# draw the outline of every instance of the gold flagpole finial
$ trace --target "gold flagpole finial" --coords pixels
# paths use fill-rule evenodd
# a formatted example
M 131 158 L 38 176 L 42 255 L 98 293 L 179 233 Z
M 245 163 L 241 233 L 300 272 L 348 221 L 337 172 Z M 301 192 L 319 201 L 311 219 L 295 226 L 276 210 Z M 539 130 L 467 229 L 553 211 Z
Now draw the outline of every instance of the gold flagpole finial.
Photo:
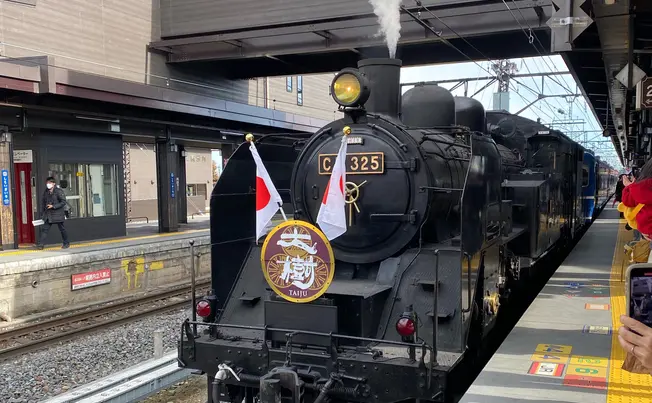
M 252 143 L 254 141 L 254 137 L 253 134 L 249 133 L 247 134 L 246 134 L 245 138 L 247 142 Z
M 351 128 L 349 126 L 345 126 L 343 129 L 343 133 L 345 136 L 349 136 L 347 135 L 351 134 Z

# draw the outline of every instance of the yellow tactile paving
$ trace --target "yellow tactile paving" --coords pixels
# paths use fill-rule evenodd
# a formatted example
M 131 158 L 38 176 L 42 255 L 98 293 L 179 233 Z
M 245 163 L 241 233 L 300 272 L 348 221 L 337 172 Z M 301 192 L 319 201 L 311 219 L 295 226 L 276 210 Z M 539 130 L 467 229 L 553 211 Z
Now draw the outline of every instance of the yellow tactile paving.
M 167 237 L 206 231 L 208 229 L 198 229 L 172 233 L 157 234 L 135 237 L 115 239 L 71 244 L 69 248 L 78 248 L 127 242 Z M 30 249 L 24 249 L 12 250 L 0 252 L 0 257 L 5 256 L 11 256 L 20 255 L 39 252 L 31 247 Z M 60 245 L 55 247 L 50 247 L 42 249 L 45 251 L 61 250 Z
M 652 403 L 652 376 L 645 374 L 633 374 L 621 369 L 626 355 L 619 343 L 617 337 L 617 330 L 620 326 L 619 315 L 626 314 L 626 301 L 623 276 L 623 271 L 627 269 L 628 265 L 624 251 L 623 245 L 632 239 L 632 231 L 625 230 L 625 220 L 621 219 L 612 265 L 610 284 L 610 293 L 613 330 L 611 353 L 611 363 L 608 374 L 608 384 L 607 403 Z

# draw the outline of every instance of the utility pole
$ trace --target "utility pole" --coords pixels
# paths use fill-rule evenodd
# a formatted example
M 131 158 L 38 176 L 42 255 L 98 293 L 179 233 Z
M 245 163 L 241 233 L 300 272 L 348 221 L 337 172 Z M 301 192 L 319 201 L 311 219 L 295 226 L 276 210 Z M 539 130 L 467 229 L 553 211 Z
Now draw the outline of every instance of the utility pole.
M 505 110 L 509 112 L 509 86 L 511 77 L 518 71 L 516 64 L 507 60 L 499 60 L 491 64 L 491 69 L 496 75 L 498 82 L 498 92 L 494 93 L 493 102 L 493 109 L 498 110 Z

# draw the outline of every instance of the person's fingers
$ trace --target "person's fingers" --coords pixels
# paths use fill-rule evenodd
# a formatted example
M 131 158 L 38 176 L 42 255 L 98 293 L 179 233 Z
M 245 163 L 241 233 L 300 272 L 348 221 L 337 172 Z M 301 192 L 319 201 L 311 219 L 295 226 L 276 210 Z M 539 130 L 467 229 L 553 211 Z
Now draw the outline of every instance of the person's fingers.
M 645 345 L 645 338 L 633 332 L 625 326 L 623 326 L 618 329 L 619 336 L 628 342 L 634 345 L 639 346 Z
M 626 352 L 631 353 L 634 346 L 634 345 L 625 340 L 619 333 L 618 338 L 618 340 L 621 346 Z
M 620 319 L 621 323 L 633 331 L 643 336 L 652 337 L 652 329 L 644 324 L 634 319 L 624 315 L 621 315 Z

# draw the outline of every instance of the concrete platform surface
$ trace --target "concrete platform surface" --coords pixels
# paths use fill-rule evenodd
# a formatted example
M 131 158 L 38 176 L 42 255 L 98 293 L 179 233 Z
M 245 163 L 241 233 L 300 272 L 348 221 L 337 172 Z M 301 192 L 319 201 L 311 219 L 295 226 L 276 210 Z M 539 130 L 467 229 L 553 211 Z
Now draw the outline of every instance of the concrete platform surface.
M 625 224 L 615 209 L 606 208 L 552 277 L 463 397 L 459 403 L 548 403 L 557 402 L 580 403 L 652 403 L 652 376 L 632 374 L 621 369 L 625 354 L 616 339 L 620 315 L 625 313 L 624 283 L 620 275 L 629 266 L 622 246 L 632 238 L 632 232 L 624 230 Z

